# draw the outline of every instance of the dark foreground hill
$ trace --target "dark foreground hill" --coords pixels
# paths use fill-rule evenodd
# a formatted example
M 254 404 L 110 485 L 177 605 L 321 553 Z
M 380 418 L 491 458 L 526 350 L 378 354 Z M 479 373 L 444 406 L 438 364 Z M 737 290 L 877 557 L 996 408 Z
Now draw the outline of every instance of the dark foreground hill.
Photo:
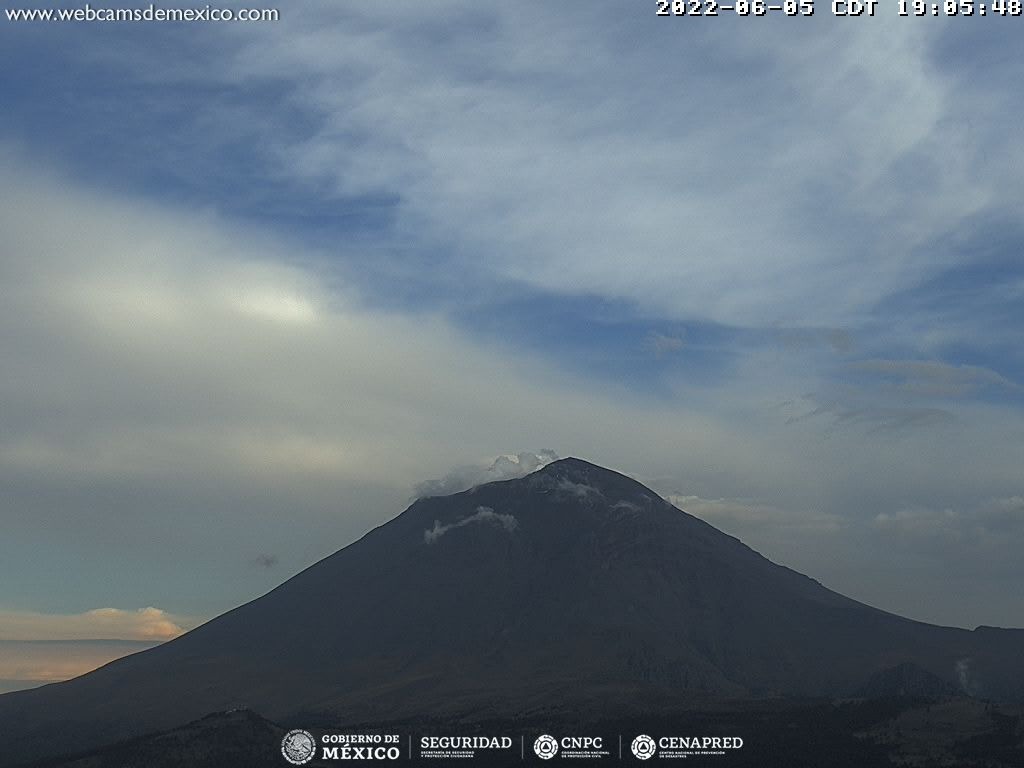
M 279 746 L 285 730 L 248 710 L 240 709 L 211 715 L 171 730 L 127 740 L 79 754 L 47 759 L 31 764 L 35 768 L 280 768 L 282 761 Z
M 428 716 L 466 721 L 568 714 L 592 720 L 622 718 L 727 699 L 838 696 L 907 685 L 1008 701 L 1024 701 L 1024 631 L 982 628 L 972 631 L 932 626 L 885 613 L 831 592 L 815 581 L 771 562 L 728 535 L 673 507 L 646 487 L 622 475 L 576 459 L 565 459 L 521 479 L 492 483 L 451 496 L 421 499 L 399 516 L 263 596 L 165 645 L 122 659 L 73 681 L 0 696 L 0 733 L 20 734 L 1 751 L 0 765 L 93 746 L 173 726 L 241 704 L 279 723 L 316 719 L 342 724 L 408 720 Z

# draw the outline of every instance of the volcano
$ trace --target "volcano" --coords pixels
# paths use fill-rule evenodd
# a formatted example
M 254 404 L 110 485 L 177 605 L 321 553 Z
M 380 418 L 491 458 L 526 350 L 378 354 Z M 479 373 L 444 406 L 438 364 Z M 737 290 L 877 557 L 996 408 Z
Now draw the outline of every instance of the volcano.
M 419 499 L 403 513 L 261 597 L 161 646 L 121 659 L 74 680 L 0 696 L 0 732 L 20 735 L 4 744 L 1 766 L 193 722 L 209 713 L 244 707 L 280 723 L 315 715 L 339 724 L 381 723 L 425 716 L 483 720 L 564 711 L 605 717 L 717 700 L 851 695 L 868 687 L 915 684 L 1010 702 L 1024 700 L 1024 631 L 982 627 L 972 631 L 924 624 L 875 609 L 828 590 L 816 581 L 770 561 L 729 535 L 674 507 L 650 489 L 621 474 L 578 459 L 563 459 L 520 479 L 489 483 L 454 495 Z

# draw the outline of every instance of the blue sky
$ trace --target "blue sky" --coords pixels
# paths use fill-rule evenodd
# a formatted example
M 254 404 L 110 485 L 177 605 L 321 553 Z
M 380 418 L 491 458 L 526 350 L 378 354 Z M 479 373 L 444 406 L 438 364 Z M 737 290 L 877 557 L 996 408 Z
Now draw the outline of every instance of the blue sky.
M 4 203 L 0 218 L 0 568 L 0 617 L 41 628 L 8 641 L 54 640 L 52 620 L 92 628 L 98 608 L 142 622 L 117 638 L 151 641 L 154 616 L 185 628 L 255 596 L 403 509 L 417 484 L 504 453 L 547 448 L 625 470 L 771 557 L 855 598 L 930 622 L 1024 626 L 1019 550 L 1024 542 L 1024 359 L 1019 341 L 1024 323 L 1024 152 L 1019 143 L 1021 61 L 1014 18 L 901 19 L 889 8 L 873 19 L 835 19 L 824 4 L 812 19 L 659 19 L 651 7 L 623 3 L 486 5 L 457 1 L 423 4 L 289 3 L 276 24 L 0 24 L 0 181 Z

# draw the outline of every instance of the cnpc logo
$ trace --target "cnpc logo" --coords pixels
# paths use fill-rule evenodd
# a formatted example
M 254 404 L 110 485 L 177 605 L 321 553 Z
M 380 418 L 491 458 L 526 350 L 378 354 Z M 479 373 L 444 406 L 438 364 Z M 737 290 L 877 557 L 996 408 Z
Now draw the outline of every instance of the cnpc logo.
M 534 743 L 534 750 L 536 755 L 542 759 L 547 760 L 556 756 L 558 752 L 558 741 L 552 736 L 547 734 L 543 734 L 536 739 Z
M 580 752 L 589 752 L 602 749 L 603 745 L 602 737 L 576 737 L 568 736 L 558 739 L 546 733 L 537 738 L 534 744 L 534 752 L 542 759 L 547 760 L 556 756 L 559 752 L 572 753 L 566 756 L 578 757 Z

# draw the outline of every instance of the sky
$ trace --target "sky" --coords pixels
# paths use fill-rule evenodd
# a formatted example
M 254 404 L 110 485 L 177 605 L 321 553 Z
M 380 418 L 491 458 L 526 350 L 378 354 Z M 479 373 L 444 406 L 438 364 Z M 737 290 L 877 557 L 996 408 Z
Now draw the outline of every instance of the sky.
M 275 23 L 0 23 L 0 691 L 61 678 L 175 635 L 257 596 L 402 511 L 418 493 L 524 472 L 555 456 L 577 456 L 628 474 L 771 558 L 858 600 L 926 622 L 1024 627 L 1024 350 L 1024 155 L 1017 18 L 901 18 L 883 2 L 874 18 L 837 18 L 819 1 L 814 17 L 657 18 L 653 3 L 288 2 Z

